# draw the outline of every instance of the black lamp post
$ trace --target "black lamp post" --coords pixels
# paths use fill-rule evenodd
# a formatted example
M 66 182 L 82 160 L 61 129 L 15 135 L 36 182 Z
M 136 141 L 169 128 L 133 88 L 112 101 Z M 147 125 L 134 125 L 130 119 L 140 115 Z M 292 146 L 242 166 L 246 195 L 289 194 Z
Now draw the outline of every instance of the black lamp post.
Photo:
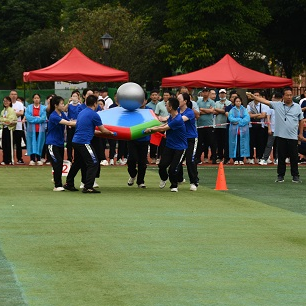
M 101 38 L 104 51 L 105 51 L 105 63 L 108 67 L 109 63 L 109 55 L 108 53 L 110 49 L 112 42 L 113 38 L 107 33 L 105 33 Z

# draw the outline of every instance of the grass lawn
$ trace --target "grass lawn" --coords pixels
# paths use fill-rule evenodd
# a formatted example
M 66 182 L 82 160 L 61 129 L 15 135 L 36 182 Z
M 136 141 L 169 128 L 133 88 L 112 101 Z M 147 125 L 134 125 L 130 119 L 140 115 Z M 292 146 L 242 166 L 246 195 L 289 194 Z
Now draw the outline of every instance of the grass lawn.
M 51 167 L 0 167 L 0 306 L 26 305 L 35 306 L 84 306 L 88 305 L 171 306 L 203 305 L 238 306 L 255 305 L 280 306 L 305 305 L 306 295 L 306 228 L 305 224 L 306 204 L 304 193 L 306 181 L 306 167 L 300 167 L 301 178 L 305 181 L 301 184 L 292 184 L 289 169 L 284 183 L 275 184 L 276 168 L 272 166 L 265 167 L 249 166 L 239 167 L 225 166 L 225 171 L 228 191 L 214 191 L 218 168 L 211 166 L 199 167 L 200 186 L 197 192 L 190 192 L 188 183 L 179 186 L 179 193 L 170 193 L 168 185 L 162 191 L 158 187 L 159 180 L 157 168 L 151 167 L 147 170 L 145 190 L 127 186 L 127 167 L 103 167 L 98 181 L 102 194 L 83 194 L 79 192 L 52 192 Z M 79 175 L 76 180 L 77 188 L 80 181 Z

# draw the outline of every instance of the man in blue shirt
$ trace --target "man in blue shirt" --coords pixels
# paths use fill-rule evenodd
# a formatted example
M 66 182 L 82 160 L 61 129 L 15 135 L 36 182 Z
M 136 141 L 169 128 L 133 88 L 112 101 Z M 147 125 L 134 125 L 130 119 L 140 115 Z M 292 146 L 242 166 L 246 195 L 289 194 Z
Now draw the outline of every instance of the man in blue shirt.
M 74 186 L 74 179 L 81 167 L 86 173 L 86 180 L 85 178 L 83 193 L 99 193 L 101 192 L 93 188 L 96 174 L 100 165 L 94 147 L 90 144 L 95 132 L 95 127 L 97 126 L 100 132 L 109 135 L 115 135 L 115 133 L 110 131 L 103 126 L 100 116 L 96 113 L 97 103 L 97 97 L 93 95 L 89 95 L 86 99 L 86 108 L 80 112 L 77 119 L 76 130 L 72 142 L 75 153 L 74 161 L 68 174 L 64 188 L 71 191 L 78 191 Z
M 170 115 L 166 123 L 160 126 L 145 129 L 145 133 L 157 132 L 161 132 L 166 131 L 166 145 L 161 157 L 161 160 L 159 164 L 159 173 L 161 180 L 159 186 L 160 188 L 164 188 L 166 184 L 167 179 L 169 178 L 171 184 L 170 188 L 171 192 L 178 192 L 178 169 L 181 163 L 187 148 L 187 144 L 186 129 L 185 124 L 182 118 L 181 114 L 178 113 L 179 102 L 177 98 L 169 98 L 166 104 L 167 110 Z

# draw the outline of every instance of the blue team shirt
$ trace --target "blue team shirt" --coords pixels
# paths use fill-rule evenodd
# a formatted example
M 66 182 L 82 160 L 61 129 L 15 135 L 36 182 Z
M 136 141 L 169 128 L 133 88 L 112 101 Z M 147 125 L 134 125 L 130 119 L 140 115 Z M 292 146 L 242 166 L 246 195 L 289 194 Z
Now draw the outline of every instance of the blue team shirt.
M 186 135 L 187 139 L 190 138 L 197 138 L 198 136 L 195 119 L 195 115 L 193 110 L 188 107 L 187 108 L 183 113 L 180 113 L 181 116 L 185 116 L 190 120 L 188 120 L 184 122 L 186 127 Z
M 100 126 L 102 125 L 102 121 L 100 117 L 95 111 L 88 107 L 85 108 L 85 109 L 80 112 L 77 119 L 76 130 L 72 141 L 75 143 L 82 144 L 89 144 L 91 141 L 94 135 L 95 128 L 96 126 Z
M 74 120 L 76 120 L 79 112 L 78 111 L 78 106 L 79 104 L 76 105 L 70 104 L 68 106 L 68 118 Z
M 49 145 L 54 145 L 59 147 L 63 147 L 64 145 L 64 135 L 65 125 L 58 123 L 63 119 L 69 121 L 69 120 L 64 113 L 65 112 L 61 112 L 61 116 L 55 111 L 54 111 L 50 114 L 48 124 L 48 129 L 46 139 L 46 144 Z
M 177 116 L 173 118 L 169 115 L 168 121 L 168 125 L 170 129 L 166 131 L 166 146 L 169 148 L 177 150 L 182 150 L 187 149 L 187 144 L 186 129 L 185 124 L 180 114 L 177 115 Z

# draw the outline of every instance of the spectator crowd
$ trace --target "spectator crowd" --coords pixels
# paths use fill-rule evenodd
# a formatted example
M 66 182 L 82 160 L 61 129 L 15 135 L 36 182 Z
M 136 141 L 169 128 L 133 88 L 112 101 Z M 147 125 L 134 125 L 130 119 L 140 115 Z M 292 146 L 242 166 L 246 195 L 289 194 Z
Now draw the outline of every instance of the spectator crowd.
M 204 88 L 198 92 L 196 97 L 192 97 L 187 87 L 180 87 L 176 93 L 166 90 L 160 95 L 160 90 L 152 90 L 148 99 L 144 101 L 143 107 L 152 109 L 161 123 L 161 127 L 147 132 L 158 132 L 162 134 L 159 145 L 150 141 L 150 137 L 145 136 L 142 143 L 136 142 L 131 146 L 128 141 L 102 138 L 93 136 L 91 142 L 100 166 L 124 165 L 130 160 L 130 177 L 128 185 L 133 186 L 135 179 L 139 187 L 146 188 L 144 180 L 146 164 L 160 165 L 161 189 L 169 177 L 171 191 L 177 191 L 179 183 L 183 181 L 182 165 L 186 163 L 190 184 L 190 191 L 196 191 L 198 186 L 197 166 L 204 164 L 232 164 L 236 165 L 257 164 L 263 166 L 274 163 L 278 166 L 278 182 L 284 181 L 286 162 L 291 164 L 292 182 L 300 182 L 297 164 L 306 162 L 306 128 L 303 123 L 306 116 L 306 96 L 302 98 L 300 103 L 293 102 L 291 88 L 274 91 L 270 98 L 265 91 L 255 90 L 242 97 L 234 90 Z M 24 165 L 24 154 L 30 157 L 29 166 L 50 164 L 51 158 L 47 148 L 46 139 L 48 132 L 48 121 L 50 114 L 50 105 L 54 95 L 49 95 L 45 101 L 41 101 L 40 95 L 36 92 L 32 97 L 32 104 L 26 107 L 22 98 L 17 96 L 17 91 L 13 90 L 3 101 L 3 110 L 0 116 L 0 126 L 2 130 L 2 140 L 3 160 L 0 165 Z M 80 112 L 86 109 L 86 99 L 90 96 L 95 96 L 97 101 L 96 112 L 119 106 L 115 94 L 114 101 L 108 96 L 108 89 L 87 89 L 81 93 L 77 90 L 73 91 L 63 110 L 68 121 L 77 121 Z M 74 161 L 73 139 L 76 131 L 75 125 L 65 124 L 66 157 L 70 162 Z M 137 172 L 135 168 L 137 164 L 141 164 L 141 179 L 136 180 Z M 26 152 L 23 154 L 22 143 L 26 144 Z M 99 187 L 95 181 L 93 185 L 86 188 Z M 142 155 L 141 159 L 135 157 L 136 153 Z M 134 151 L 137 146 L 142 153 Z M 98 169 L 95 177 L 99 177 Z M 84 188 L 83 182 L 80 187 Z

